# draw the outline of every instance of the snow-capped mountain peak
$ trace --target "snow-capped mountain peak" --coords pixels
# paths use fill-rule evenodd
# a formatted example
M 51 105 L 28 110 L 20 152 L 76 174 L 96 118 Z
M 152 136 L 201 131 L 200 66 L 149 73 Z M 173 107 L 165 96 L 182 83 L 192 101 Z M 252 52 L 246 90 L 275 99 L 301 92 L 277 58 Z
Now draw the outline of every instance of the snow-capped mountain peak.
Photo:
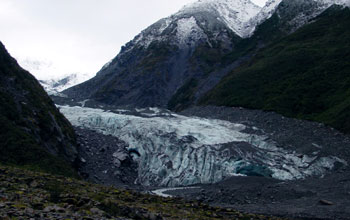
M 164 36 L 172 33 L 176 33 L 176 37 L 173 42 L 175 42 L 179 45 L 191 45 L 201 39 L 208 40 L 205 32 L 209 31 L 202 29 L 210 28 L 214 29 L 219 26 L 229 29 L 240 37 L 247 37 L 251 28 L 247 27 L 247 23 L 252 18 L 257 15 L 261 8 L 253 3 L 249 0 L 200 0 L 184 6 L 180 11 L 166 18 L 160 20 L 143 31 L 134 39 L 133 43 L 148 47 L 149 44 L 154 41 L 161 41 L 169 37 Z
M 65 76 L 53 78 L 48 80 L 39 80 L 40 83 L 44 88 L 49 95 L 60 95 L 59 93 L 64 90 L 73 86 L 81 83 L 93 77 L 93 75 L 92 74 L 82 73 L 72 73 L 74 74 L 63 75 Z
M 217 15 L 217 19 L 225 24 L 234 32 L 241 37 L 245 37 L 247 34 L 246 22 L 247 22 L 252 18 L 257 15 L 261 8 L 253 3 L 249 0 L 199 0 L 199 1 L 189 4 L 183 7 L 176 15 L 181 15 L 200 12 L 208 12 L 213 13 Z

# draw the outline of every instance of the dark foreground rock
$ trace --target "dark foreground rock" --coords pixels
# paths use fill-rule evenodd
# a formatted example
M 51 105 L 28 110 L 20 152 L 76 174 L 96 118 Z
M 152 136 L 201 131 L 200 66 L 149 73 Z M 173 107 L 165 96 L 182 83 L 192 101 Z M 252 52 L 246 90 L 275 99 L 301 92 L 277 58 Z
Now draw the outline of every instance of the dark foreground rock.
M 80 159 L 79 172 L 84 178 L 92 182 L 107 185 L 111 185 L 119 187 L 124 187 L 133 188 L 141 186 L 134 185 L 135 180 L 137 177 L 137 163 L 133 161 L 132 157 L 127 148 L 127 144 L 117 138 L 110 135 L 104 135 L 91 130 L 75 127 L 77 135 L 79 159 Z
M 134 219 L 146 220 L 179 219 L 265 219 L 276 220 L 280 218 L 249 214 L 244 214 L 231 209 L 212 207 L 202 203 L 175 198 L 163 198 L 140 193 L 92 184 L 86 182 L 60 176 L 56 176 L 7 167 L 0 166 L 0 219 L 75 219 L 82 219 L 86 220 L 95 219 L 115 219 L 119 220 Z

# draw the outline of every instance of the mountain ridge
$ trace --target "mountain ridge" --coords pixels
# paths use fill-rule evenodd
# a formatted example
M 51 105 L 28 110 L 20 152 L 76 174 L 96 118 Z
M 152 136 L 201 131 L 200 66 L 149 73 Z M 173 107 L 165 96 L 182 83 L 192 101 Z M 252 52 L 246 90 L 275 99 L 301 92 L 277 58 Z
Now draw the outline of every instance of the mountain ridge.
M 218 20 L 218 10 L 212 8 L 213 1 L 205 1 L 201 3 L 195 3 L 166 18 L 160 20 L 144 30 L 131 41 L 122 47 L 121 51 L 112 61 L 107 63 L 97 74 L 95 78 L 85 83 L 69 89 L 63 92 L 74 98 L 79 98 L 83 99 L 92 98 L 109 104 L 126 105 L 130 105 L 132 99 L 141 106 L 161 106 L 166 107 L 170 99 L 178 89 L 192 78 L 206 78 L 209 71 L 204 70 L 217 61 L 212 60 L 221 57 L 233 49 L 235 45 L 241 38 L 226 25 L 225 20 L 225 16 Z M 256 14 L 258 7 L 249 1 L 243 0 L 239 2 L 246 7 L 254 9 Z M 154 79 L 146 79 L 144 74 L 146 73 Z M 207 54 L 201 53 L 207 49 L 211 51 Z M 203 9 L 203 4 L 211 6 Z M 235 13 L 231 10 L 230 12 L 233 18 Z M 149 85 L 148 89 L 141 81 Z M 109 100 L 105 98 L 111 96 Z
M 145 29 L 131 41 L 121 48 L 120 52 L 112 61 L 107 63 L 91 80 L 68 89 L 62 92 L 70 97 L 81 101 L 88 99 L 110 105 L 123 106 L 146 107 L 150 106 L 165 107 L 175 110 L 181 110 L 196 103 L 202 95 L 213 88 L 225 75 L 245 62 L 249 61 L 260 48 L 265 47 L 270 43 L 290 34 L 306 24 L 329 7 L 331 3 L 325 0 L 303 0 L 289 1 L 270 0 L 261 10 L 259 14 L 256 9 L 256 20 L 246 19 L 250 29 L 255 33 L 247 38 L 242 38 L 223 22 L 224 19 L 217 19 L 217 10 L 213 10 L 211 6 L 212 0 L 195 3 L 166 18 L 162 19 Z M 254 4 L 241 0 L 242 5 L 249 4 L 248 10 Z M 338 4 L 346 4 L 348 0 L 339 0 Z M 210 9 L 203 9 L 203 5 L 207 5 Z

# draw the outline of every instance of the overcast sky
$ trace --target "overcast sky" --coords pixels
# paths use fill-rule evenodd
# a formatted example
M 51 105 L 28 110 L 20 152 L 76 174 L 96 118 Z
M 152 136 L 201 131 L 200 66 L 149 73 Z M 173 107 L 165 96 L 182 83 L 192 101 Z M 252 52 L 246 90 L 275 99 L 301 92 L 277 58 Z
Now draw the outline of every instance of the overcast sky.
M 182 6 L 195 0 L 0 0 L 0 39 L 5 45 L 9 52 L 22 64 L 40 61 L 40 70 L 30 70 L 38 78 L 50 78 L 54 75 L 64 75 L 76 72 L 95 74 L 104 64 L 117 55 L 121 47 L 148 26 L 160 19 L 178 11 Z M 266 0 L 253 0 L 257 4 L 262 6 Z

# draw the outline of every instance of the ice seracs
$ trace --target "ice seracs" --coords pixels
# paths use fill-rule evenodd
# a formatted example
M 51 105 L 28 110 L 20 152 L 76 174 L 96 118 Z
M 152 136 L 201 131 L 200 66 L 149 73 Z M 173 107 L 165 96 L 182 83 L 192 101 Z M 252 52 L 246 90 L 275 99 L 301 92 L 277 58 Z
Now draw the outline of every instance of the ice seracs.
M 328 170 L 332 169 L 336 163 L 347 164 L 344 160 L 331 155 L 324 157 L 317 155 L 301 155 L 295 152 L 280 147 L 266 135 L 259 135 L 254 132 L 260 128 L 250 129 L 245 125 L 232 123 L 227 121 L 194 117 L 188 117 L 176 114 L 166 110 L 152 108 L 123 111 L 117 110 L 117 113 L 96 109 L 79 107 L 59 106 L 60 110 L 69 120 L 73 125 L 94 130 L 107 135 L 113 135 L 126 142 L 135 154 L 134 160 L 139 164 L 137 183 L 158 186 L 183 186 L 201 183 L 214 183 L 222 180 L 230 176 L 241 175 L 254 175 L 269 176 L 279 179 L 287 180 L 304 178 L 308 176 L 322 175 Z

